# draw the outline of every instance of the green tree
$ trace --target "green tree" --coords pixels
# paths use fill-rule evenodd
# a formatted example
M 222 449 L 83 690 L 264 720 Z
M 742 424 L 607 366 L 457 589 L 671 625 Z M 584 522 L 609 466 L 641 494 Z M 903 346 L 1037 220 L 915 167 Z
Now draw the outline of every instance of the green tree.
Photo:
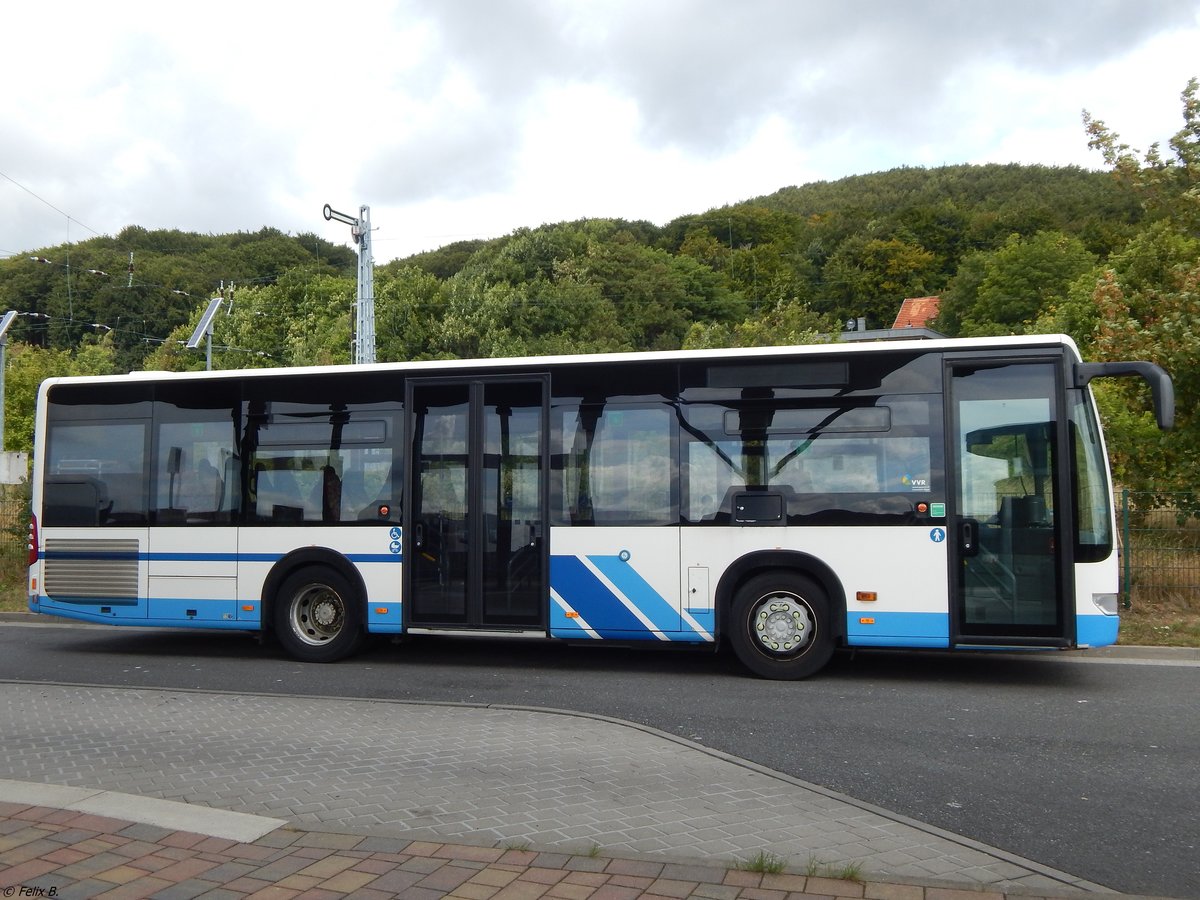
M 68 352 L 51 350 L 23 343 L 10 342 L 6 350 L 5 407 L 4 450 L 32 451 L 36 400 L 39 386 L 46 378 L 73 374 L 73 362 Z
M 1080 276 L 1093 270 L 1096 260 L 1079 239 L 1059 232 L 1042 231 L 1028 238 L 1013 234 L 1000 249 L 984 255 L 982 262 L 982 278 L 975 293 L 975 301 L 962 315 L 959 333 L 965 335 L 1016 334 L 1033 332 L 1039 315 L 1067 298 L 1071 286 Z
M 1064 298 L 1051 302 L 1042 310 L 1030 329 L 1033 334 L 1066 334 L 1073 339 L 1084 355 L 1090 354 L 1100 322 L 1100 310 L 1095 299 L 1095 292 L 1099 278 L 1103 277 L 1102 273 L 1093 271 L 1080 276 L 1070 285 Z
M 435 356 L 455 358 L 481 358 L 619 351 L 632 349 L 626 338 L 627 333 L 613 306 L 602 294 L 600 286 L 587 280 L 561 275 L 553 280 L 541 278 L 517 287 L 506 284 L 487 284 L 484 280 L 459 274 L 448 286 L 445 315 L 439 323 L 430 347 Z
M 735 326 L 725 323 L 694 323 L 689 330 L 683 345 L 684 349 L 711 349 L 733 347 L 786 346 L 826 343 L 840 330 L 836 321 L 815 312 L 801 302 L 779 302 L 764 315 L 748 318 Z
M 1137 152 L 1105 124 L 1085 110 L 1082 115 L 1091 148 L 1101 151 L 1106 163 L 1120 182 L 1132 188 L 1152 215 L 1172 220 L 1177 228 L 1193 235 L 1200 235 L 1200 81 L 1193 76 L 1181 94 L 1184 126 L 1169 139 L 1168 144 L 1174 156 L 1164 156 L 1157 142 L 1146 151 L 1142 162 L 1137 157 Z
M 1184 126 L 1169 142 L 1175 158 L 1165 158 L 1154 144 L 1142 160 L 1102 122 L 1083 114 L 1091 145 L 1102 152 L 1117 181 L 1139 197 L 1154 221 L 1111 258 L 1093 294 L 1098 322 L 1092 352 L 1101 360 L 1145 359 L 1161 364 L 1173 378 L 1176 394 L 1176 428 L 1166 435 L 1156 430 L 1147 410 L 1145 387 L 1127 380 L 1100 385 L 1097 393 L 1109 433 L 1110 454 L 1119 482 L 1135 489 L 1182 488 L 1194 491 L 1200 479 L 1200 314 L 1200 102 L 1196 99 L 1200 84 L 1193 78 L 1182 93 Z
M 553 281 L 544 281 L 533 284 L 515 300 L 512 328 L 521 341 L 521 353 L 525 355 L 545 355 L 624 351 L 633 349 L 615 308 L 604 296 L 600 285 L 585 279 L 578 279 L 562 273 Z
M 105 337 L 73 354 L 64 350 L 48 349 L 24 343 L 9 342 L 4 358 L 6 363 L 4 404 L 5 408 L 4 450 L 31 452 L 33 447 L 34 421 L 37 395 L 41 383 L 48 378 L 75 375 L 104 375 L 117 373 L 116 358 L 111 337 Z
M 356 287 L 352 279 L 328 275 L 313 276 L 306 270 L 294 270 L 281 276 L 274 284 L 236 289 L 231 304 L 224 305 L 212 321 L 213 369 L 235 369 L 280 366 L 326 365 L 351 362 L 350 340 Z M 148 367 L 169 371 L 200 370 L 206 368 L 207 342 L 193 350 L 183 346 L 198 325 L 207 302 L 193 306 L 188 320 L 174 329 L 148 358 Z
M 484 245 L 485 241 L 476 239 L 454 242 L 434 250 L 421 253 L 403 260 L 396 260 L 376 269 L 376 277 L 399 274 L 404 268 L 415 267 L 443 281 L 458 273 Z
M 986 276 L 989 252 L 984 251 L 975 251 L 963 257 L 954 276 L 950 281 L 943 294 L 937 317 L 930 323 L 932 327 L 942 333 L 952 337 L 958 336 L 962 333 L 964 319 L 971 315 L 977 303 L 979 290 Z
M 1110 436 L 1110 454 L 1119 484 L 1138 490 L 1173 489 L 1185 488 L 1193 491 L 1200 480 L 1200 418 L 1195 407 L 1200 393 L 1200 256 L 1189 266 L 1176 269 L 1168 282 L 1149 290 L 1126 292 L 1114 271 L 1109 270 L 1094 292 L 1101 322 L 1093 350 L 1103 360 L 1138 359 L 1156 362 L 1171 374 L 1176 392 L 1176 422 L 1174 431 L 1164 434 L 1155 427 L 1144 386 L 1128 380 L 1103 385 L 1098 394 Z M 1159 311 L 1151 318 L 1139 318 L 1134 310 L 1150 304 Z
M 352 361 L 351 337 L 353 325 L 356 285 L 354 279 L 325 275 L 313 278 L 301 270 L 292 270 L 274 284 L 251 290 L 250 297 L 240 296 L 235 300 L 230 331 L 221 331 L 226 349 L 221 353 L 222 367 L 238 368 L 268 360 L 269 364 L 294 366 L 348 363 Z
M 844 241 L 830 258 L 823 270 L 826 309 L 840 319 L 866 317 L 870 328 L 887 327 L 893 322 L 903 300 L 907 297 L 925 296 L 938 268 L 936 256 L 919 245 L 896 238 L 871 238 L 859 235 Z
M 717 271 L 728 270 L 730 257 L 732 249 L 716 239 L 710 231 L 704 228 L 695 227 L 688 230 L 677 251 L 681 255 L 688 256 L 705 265 Z
M 612 304 L 628 341 L 635 349 L 679 349 L 692 321 L 735 321 L 745 313 L 745 304 L 741 297 L 729 291 L 721 277 L 707 266 L 688 256 L 674 256 L 666 251 L 641 245 L 625 232 L 606 242 L 592 241 L 586 256 L 560 268 L 559 272 L 578 281 L 597 285 L 603 297 Z
M 390 276 L 376 275 L 376 348 L 378 361 L 406 361 L 432 358 L 437 352 L 438 336 L 446 310 L 445 286 L 438 277 L 414 265 L 397 270 Z

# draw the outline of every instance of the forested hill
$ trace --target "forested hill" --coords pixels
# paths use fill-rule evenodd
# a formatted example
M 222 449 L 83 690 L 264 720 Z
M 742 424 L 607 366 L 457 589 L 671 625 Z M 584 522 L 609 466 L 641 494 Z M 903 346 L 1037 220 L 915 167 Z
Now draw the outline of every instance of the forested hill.
M 127 226 L 116 235 L 49 247 L 0 260 L 0 309 L 21 312 L 9 339 L 55 350 L 72 351 L 102 342 L 114 348 L 121 368 L 135 369 L 178 328 L 195 321 L 210 297 L 231 283 L 245 287 L 270 284 L 294 271 L 354 278 L 358 261 L 353 249 L 327 242 L 313 234 L 291 236 L 272 228 L 219 236 Z
M 947 166 L 931 169 L 910 167 L 783 188 L 768 196 L 757 198 L 749 203 L 803 216 L 820 215 L 830 211 L 854 209 L 888 217 L 900 210 L 944 208 L 1008 214 L 1019 220 L 1037 208 L 1052 217 L 1043 224 L 1067 225 L 1100 214 L 1128 213 L 1131 199 L 1109 184 L 1097 188 L 1097 172 L 1080 168 L 989 164 Z
M 889 327 L 904 297 L 939 295 L 943 306 L 934 327 L 950 336 L 1066 331 L 1093 357 L 1139 356 L 1200 370 L 1171 331 L 1149 311 L 1166 298 L 1193 296 L 1182 273 L 1200 269 L 1199 237 L 1184 199 L 1194 193 L 1195 167 L 1148 155 L 1145 168 L 1098 123 L 1093 138 L 1112 172 L 1013 164 L 908 168 L 799 186 L 664 223 L 602 219 L 535 225 L 492 240 L 459 242 L 375 268 L 376 350 L 379 361 L 793 343 L 827 340 L 849 319 L 865 317 L 869 327 Z M 287 366 L 350 362 L 356 261 L 353 249 L 270 229 L 233 235 L 200 235 L 129 227 L 121 233 L 0 260 L 0 308 L 22 312 L 10 335 L 9 449 L 25 447 L 35 385 L 48 374 L 204 367 L 204 354 L 182 347 L 212 294 L 223 288 L 232 301 L 214 324 L 213 367 Z M 1137 407 L 1138 398 L 1113 393 L 1112 417 Z M 1200 133 L 1178 145 L 1187 153 L 1200 143 Z M 1185 403 L 1190 387 L 1175 373 Z M 1126 422 L 1131 434 L 1145 423 Z
M 1142 216 L 1137 199 L 1108 174 L 1071 168 L 990 165 L 903 169 L 782 189 L 775 194 L 677 219 L 660 227 L 646 222 L 587 220 L 522 229 L 494 240 L 461 242 L 377 268 L 382 354 L 390 358 L 508 353 L 542 350 L 667 348 L 681 346 L 695 325 L 693 340 L 708 343 L 737 339 L 731 330 L 779 312 L 794 326 L 819 331 L 844 318 L 866 316 L 872 326 L 888 325 L 903 297 L 947 292 L 967 256 L 1001 249 L 1009 240 L 1051 232 L 1082 259 L 1101 260 L 1127 241 Z M 285 290 L 300 313 L 323 334 L 346 342 L 320 348 L 296 334 L 297 322 L 279 321 L 276 330 L 255 343 L 243 359 L 225 358 L 224 365 L 334 361 L 348 357 L 347 329 L 319 327 L 327 313 L 348 318 L 355 271 L 354 251 L 309 235 L 289 236 L 268 227 L 252 233 L 205 235 L 127 227 L 117 235 L 36 250 L 46 265 L 22 256 L 0 261 L 0 308 L 22 311 L 13 339 L 67 352 L 105 337 L 123 368 L 137 368 L 178 330 L 187 331 L 210 296 L 225 286 Z M 508 341 L 424 341 L 464 291 L 489 309 Z M 408 297 L 402 334 L 389 329 L 387 303 L 397 293 Z M 559 304 L 601 312 L 588 329 Z M 951 331 L 961 330 L 961 322 L 947 319 Z M 999 325 L 1020 325 L 1001 316 Z
M 682 217 L 659 228 L 644 222 L 616 222 L 617 232 L 641 245 L 698 259 L 725 276 L 731 287 L 754 305 L 786 299 L 801 299 L 813 305 L 814 311 L 871 316 L 886 324 L 902 296 L 943 291 L 967 253 L 996 249 L 1014 235 L 1031 236 L 1040 231 L 1057 231 L 1077 238 L 1086 250 L 1101 259 L 1128 240 L 1143 213 L 1136 197 L 1106 173 L 1073 168 L 1009 165 L 958 166 L 929 169 L 909 168 L 790 187 L 734 205 Z M 523 231 L 494 241 L 463 241 L 392 264 L 390 272 L 411 264 L 443 280 L 530 232 Z M 535 229 L 542 234 L 558 229 L 584 230 L 599 223 L 578 222 Z

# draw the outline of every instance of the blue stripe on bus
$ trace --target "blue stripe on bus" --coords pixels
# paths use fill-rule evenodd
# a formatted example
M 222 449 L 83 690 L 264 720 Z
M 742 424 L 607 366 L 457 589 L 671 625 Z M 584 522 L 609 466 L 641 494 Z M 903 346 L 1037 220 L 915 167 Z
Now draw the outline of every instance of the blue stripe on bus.
M 626 561 L 617 556 L 589 556 L 588 560 L 651 622 L 656 630 L 666 633 L 681 632 L 681 620 L 678 610 L 672 606 Z
M 100 550 L 78 551 L 46 550 L 41 554 L 43 558 L 58 560 L 132 560 L 145 558 L 136 551 L 110 551 Z
M 852 646 L 945 648 L 949 646 L 949 613 L 877 612 L 848 611 L 847 616 L 847 643 Z
M 646 626 L 616 598 L 614 594 L 590 571 L 578 557 L 565 555 L 552 555 L 550 563 L 551 588 L 588 623 L 591 629 L 603 637 L 630 637 L 633 633 L 648 634 Z
M 274 563 L 284 558 L 285 552 L 271 553 L 166 552 L 96 551 L 52 551 L 42 553 L 43 558 L 57 560 L 136 560 L 150 562 L 237 562 L 244 563 L 257 562 Z M 380 554 L 344 553 L 346 560 L 357 563 L 381 563 L 394 564 L 403 562 L 401 554 L 384 553 Z
M 572 639 L 587 636 L 583 629 L 587 620 L 567 618 L 567 612 L 557 600 L 551 597 L 549 605 L 549 629 L 551 637 Z
M 205 562 L 229 562 L 246 561 L 249 554 L 243 555 L 236 553 L 199 553 L 165 552 L 155 553 L 151 552 L 142 554 L 138 557 L 144 561 Z M 270 559 L 278 559 L 281 555 L 275 555 Z

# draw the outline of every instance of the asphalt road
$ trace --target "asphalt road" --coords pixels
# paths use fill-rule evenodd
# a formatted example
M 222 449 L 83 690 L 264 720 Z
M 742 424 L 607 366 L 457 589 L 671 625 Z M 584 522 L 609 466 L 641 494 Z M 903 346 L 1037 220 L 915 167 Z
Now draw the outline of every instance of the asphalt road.
M 526 641 L 428 639 L 399 646 L 380 641 L 352 660 L 326 666 L 299 664 L 246 635 L 99 628 L 0 625 L 0 679 L 12 680 L 535 706 L 603 714 L 652 726 L 1125 892 L 1200 898 L 1200 666 L 1083 661 L 1077 657 L 868 653 L 839 656 L 821 676 L 798 684 L 748 678 L 732 658 L 689 652 L 566 647 Z

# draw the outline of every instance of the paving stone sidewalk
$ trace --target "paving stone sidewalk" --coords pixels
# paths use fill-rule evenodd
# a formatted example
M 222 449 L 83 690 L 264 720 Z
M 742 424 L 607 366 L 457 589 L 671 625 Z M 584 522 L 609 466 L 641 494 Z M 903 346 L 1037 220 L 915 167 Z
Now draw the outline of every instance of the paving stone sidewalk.
M 0 779 L 96 789 L 274 818 L 306 831 L 285 829 L 241 846 L 256 847 L 287 835 L 290 843 L 270 850 L 298 853 L 315 833 L 338 833 L 347 846 L 316 848 L 408 857 L 404 860 L 374 860 L 402 865 L 416 859 L 444 859 L 428 848 L 474 845 L 484 867 L 513 864 L 510 848 L 527 847 L 540 851 L 532 868 L 606 874 L 591 857 L 630 859 L 679 875 L 678 866 L 708 873 L 702 883 L 757 891 L 764 886 L 738 883 L 728 868 L 763 852 L 801 871 L 856 870 L 868 879 L 1047 893 L 1102 891 L 1102 887 L 653 730 L 589 716 L 525 709 L 58 685 L 0 684 Z M 11 865 L 16 845 L 0 844 L 0 863 Z M 79 850 L 69 836 L 50 852 Z M 168 836 L 139 834 L 151 844 Z
M 1004 900 L 1008 897 L 1035 900 L 1039 896 L 1024 892 L 1017 895 L 920 884 L 841 879 L 786 872 L 771 874 L 708 865 L 566 854 L 278 828 L 250 843 L 120 820 L 94 814 L 0 802 L 0 892 L 5 897 L 97 898 L 101 900 L 265 898 L 407 898 L 425 900 L 447 897 L 469 900 L 632 900 L 636 898 L 706 898 L 710 900 L 839 900 Z

